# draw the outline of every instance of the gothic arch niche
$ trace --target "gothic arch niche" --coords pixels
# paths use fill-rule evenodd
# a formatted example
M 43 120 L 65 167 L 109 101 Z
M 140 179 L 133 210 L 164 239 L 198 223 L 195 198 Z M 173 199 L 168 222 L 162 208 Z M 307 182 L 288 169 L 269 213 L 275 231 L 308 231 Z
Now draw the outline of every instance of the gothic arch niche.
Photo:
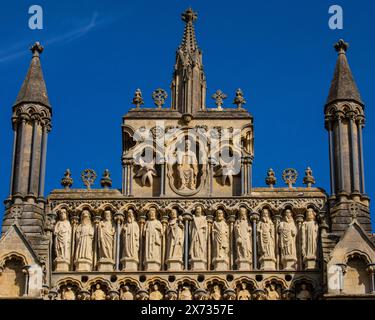
M 110 289 L 110 285 L 106 280 L 102 279 L 93 279 L 93 280 L 89 282 L 88 286 L 91 297 L 91 300 L 106 300 L 108 296 Z
M 346 294 L 366 294 L 371 293 L 371 281 L 370 276 L 366 269 L 367 267 L 367 262 L 364 256 L 357 253 L 355 253 L 348 256 L 346 266 L 346 271 L 344 275 L 343 288 L 343 292 Z
M 208 143 L 206 138 L 192 129 L 185 129 L 180 131 L 167 142 L 165 155 L 166 153 L 167 174 L 170 188 L 177 194 L 183 196 L 191 196 L 196 194 L 201 191 L 206 182 L 207 172 Z
M 67 280 L 60 281 L 58 285 L 58 292 L 60 296 L 59 298 L 62 300 L 76 300 L 78 297 L 81 287 L 79 282 L 73 279 L 65 279 Z
M 25 260 L 21 257 L 17 255 L 11 255 L 6 257 L 1 265 L 0 272 L 0 298 L 13 298 L 20 297 L 26 295 L 25 289 L 26 287 L 26 274 L 24 271 L 25 264 Z
M 163 300 L 167 291 L 168 291 L 168 286 L 166 282 L 160 279 L 155 279 L 157 280 L 152 280 L 148 282 L 146 287 L 149 294 L 149 300 Z
M 184 278 L 182 279 L 177 281 L 177 284 L 178 300 L 193 300 L 193 297 L 195 292 L 198 288 L 199 287 L 197 283 L 193 280 L 189 278 Z
M 287 288 L 285 282 L 280 279 L 276 278 L 270 278 L 272 279 L 267 279 L 264 283 L 265 292 L 266 294 L 266 300 L 282 300 L 282 295 L 283 291 Z
M 294 281 L 293 282 L 291 287 L 293 288 L 294 294 L 294 298 L 297 300 L 315 300 L 317 292 L 316 291 L 316 284 L 311 280 L 307 278 L 301 278 Z
M 235 289 L 237 300 L 252 300 L 252 297 L 254 293 L 255 289 L 257 289 L 256 285 L 254 281 L 247 278 L 241 278 L 235 282 Z
M 208 280 L 207 279 L 205 286 L 207 290 L 208 294 L 208 300 L 222 300 L 225 291 L 229 286 L 222 279 L 216 278 L 212 278 Z
M 129 278 L 130 279 L 124 279 L 119 282 L 119 299 L 122 300 L 135 300 L 136 296 L 136 294 L 138 291 L 140 287 L 138 283 L 135 281 Z

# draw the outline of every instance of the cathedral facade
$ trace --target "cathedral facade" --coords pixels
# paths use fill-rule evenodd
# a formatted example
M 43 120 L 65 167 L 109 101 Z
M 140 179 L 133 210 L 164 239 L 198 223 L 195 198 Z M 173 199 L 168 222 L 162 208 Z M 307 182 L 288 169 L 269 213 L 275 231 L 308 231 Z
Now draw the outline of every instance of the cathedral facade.
M 233 108 L 224 107 L 225 94 L 219 90 L 212 96 L 217 107 L 206 106 L 206 80 L 202 62 L 202 53 L 197 43 L 194 26 L 197 15 L 191 8 L 182 13 L 184 28 L 182 41 L 177 50 L 171 89 L 171 106 L 164 106 L 168 95 L 164 89 L 156 89 L 152 95 L 155 107 L 145 108 L 141 90 L 137 89 L 132 102 L 134 106 L 122 119 L 122 187 L 113 189 L 109 170 L 105 171 L 100 180 L 101 188 L 92 188 L 98 174 L 92 169 L 85 169 L 80 176 L 86 188 L 74 189 L 70 169 L 66 170 L 61 182 L 62 188 L 45 195 L 44 186 L 48 135 L 51 129 L 52 109 L 48 97 L 40 60 L 43 48 L 38 42 L 31 47 L 32 55 L 30 67 L 13 108 L 12 123 L 14 138 L 10 193 L 6 200 L 0 243 L 0 298 L 30 298 L 52 300 L 300 300 L 359 298 L 370 299 L 375 297 L 375 238 L 372 234 L 368 198 L 365 189 L 362 136 L 365 120 L 364 105 L 347 61 L 348 44 L 341 40 L 335 45 L 338 58 L 328 98 L 324 108 L 325 128 L 328 132 L 331 192 L 316 188 L 312 170 L 307 167 L 303 179 L 304 187 L 293 187 L 299 175 L 295 169 L 286 168 L 281 176 L 285 187 L 278 187 L 274 171 L 270 168 L 265 179 L 268 187 L 257 188 L 252 185 L 254 150 L 253 116 L 244 108 L 246 102 L 242 90 L 238 89 L 233 98 Z

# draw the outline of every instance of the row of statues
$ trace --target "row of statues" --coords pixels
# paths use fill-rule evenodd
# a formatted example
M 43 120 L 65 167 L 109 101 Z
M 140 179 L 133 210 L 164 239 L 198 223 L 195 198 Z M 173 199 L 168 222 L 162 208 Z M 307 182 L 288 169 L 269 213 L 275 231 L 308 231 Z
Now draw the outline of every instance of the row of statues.
M 249 286 L 246 282 L 242 282 L 235 290 L 223 291 L 221 287 L 217 284 L 213 284 L 208 291 L 200 289 L 195 290 L 188 284 L 181 285 L 177 290 L 162 290 L 158 283 L 151 285 L 148 291 L 144 290 L 137 291 L 128 285 L 123 285 L 118 292 L 106 293 L 104 288 L 98 283 L 93 287 L 91 291 L 84 294 L 77 294 L 69 284 L 61 290 L 61 300 L 68 300 L 84 299 L 97 300 L 217 300 L 284 300 L 288 299 L 305 300 L 312 300 L 312 293 L 305 283 L 302 283 L 298 291 L 295 295 L 289 291 L 283 294 L 281 287 L 271 283 L 263 290 L 255 290 Z
M 116 227 L 113 221 L 111 210 L 104 210 L 103 218 L 97 225 L 97 230 L 91 221 L 91 213 L 87 210 L 83 210 L 80 223 L 72 230 L 66 209 L 61 209 L 59 213 L 59 220 L 56 224 L 54 230 L 55 239 L 56 271 L 69 271 L 73 260 L 76 271 L 89 271 L 93 269 L 94 258 L 97 263 L 99 271 L 113 271 L 117 250 L 124 271 L 160 271 L 166 265 L 167 270 L 174 271 L 180 271 L 184 269 L 188 257 L 191 271 L 202 271 L 207 270 L 212 258 L 212 270 L 232 270 L 230 263 L 232 253 L 233 262 L 238 270 L 251 270 L 254 257 L 253 252 L 255 247 L 259 260 L 261 270 L 276 270 L 277 257 L 280 257 L 281 267 L 286 270 L 296 270 L 297 258 L 297 248 L 299 244 L 302 258 L 306 269 L 316 269 L 318 257 L 318 225 L 316 221 L 316 214 L 312 208 L 307 209 L 305 221 L 297 228 L 291 209 L 285 209 L 282 221 L 275 225 L 270 216 L 269 210 L 265 208 L 261 213 L 259 222 L 251 224 L 248 218 L 248 211 L 245 207 L 241 207 L 237 218 L 233 224 L 228 224 L 223 209 L 216 210 L 214 222 L 209 224 L 201 206 L 197 206 L 191 221 L 184 224 L 176 208 L 171 209 L 168 223 L 162 224 L 157 218 L 157 210 L 153 207 L 149 208 L 148 217 L 144 224 L 139 224 L 136 220 L 133 209 L 128 209 L 125 221 L 120 228 L 120 242 L 116 250 Z M 93 241 L 96 236 L 98 241 Z

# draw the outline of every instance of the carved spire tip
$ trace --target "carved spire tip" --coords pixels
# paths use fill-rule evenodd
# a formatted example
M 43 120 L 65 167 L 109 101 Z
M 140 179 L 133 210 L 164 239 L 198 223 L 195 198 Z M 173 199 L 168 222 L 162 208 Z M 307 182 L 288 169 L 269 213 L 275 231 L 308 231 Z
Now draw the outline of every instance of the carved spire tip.
M 30 49 L 33 54 L 33 56 L 38 56 L 43 52 L 44 48 L 41 44 L 41 43 L 37 41 L 37 42 L 34 43 L 30 48 Z
M 334 46 L 335 50 L 340 54 L 345 54 L 347 51 L 349 47 L 349 43 L 346 42 L 342 39 L 340 39 Z
M 196 21 L 197 19 L 197 13 L 190 7 L 184 12 L 183 12 L 181 16 L 183 21 L 186 23 L 192 23 Z

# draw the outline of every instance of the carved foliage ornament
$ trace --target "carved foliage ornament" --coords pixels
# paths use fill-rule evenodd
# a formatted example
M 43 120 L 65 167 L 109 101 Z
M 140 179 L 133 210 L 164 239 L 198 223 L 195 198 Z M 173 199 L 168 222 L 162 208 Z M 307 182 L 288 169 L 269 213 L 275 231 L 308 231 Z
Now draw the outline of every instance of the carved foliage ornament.
M 90 169 L 85 169 L 81 174 L 81 178 L 84 184 L 88 190 L 90 190 L 92 185 L 93 185 L 95 181 L 97 176 L 94 170 Z

